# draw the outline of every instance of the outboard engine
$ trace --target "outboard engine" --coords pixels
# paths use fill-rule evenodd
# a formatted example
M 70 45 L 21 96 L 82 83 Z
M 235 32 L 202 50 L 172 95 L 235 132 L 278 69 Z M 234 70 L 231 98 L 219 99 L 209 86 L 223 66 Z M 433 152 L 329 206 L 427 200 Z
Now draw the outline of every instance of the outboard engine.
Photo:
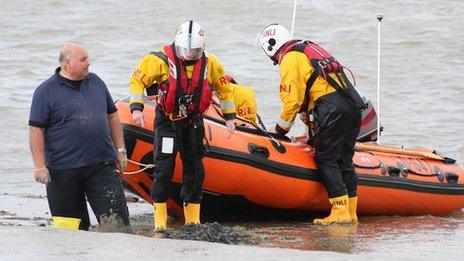
M 373 105 L 370 99 L 358 88 L 356 88 L 357 92 L 359 93 L 363 100 L 367 105 L 366 109 L 362 111 L 362 115 L 361 128 L 358 136 L 357 141 L 361 142 L 376 141 L 378 136 L 377 131 L 377 123 L 378 119 L 377 114 Z

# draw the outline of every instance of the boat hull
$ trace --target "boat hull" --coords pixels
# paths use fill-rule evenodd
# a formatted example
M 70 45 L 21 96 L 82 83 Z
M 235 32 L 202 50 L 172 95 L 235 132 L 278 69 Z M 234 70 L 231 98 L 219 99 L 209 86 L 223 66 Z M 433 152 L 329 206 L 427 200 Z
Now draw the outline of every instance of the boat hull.
M 245 122 L 237 120 L 239 126 L 233 136 L 229 134 L 217 108 L 210 108 L 204 118 L 206 134 L 206 147 L 208 151 L 203 161 L 205 168 L 205 181 L 203 186 L 206 198 L 222 199 L 233 198 L 253 206 L 287 210 L 326 211 L 330 210 L 327 195 L 321 183 L 313 157 L 314 150 L 305 144 L 303 136 L 293 141 L 277 140 L 277 145 L 267 136 Z M 358 212 L 363 214 L 434 215 L 445 215 L 464 207 L 463 169 L 451 161 L 433 159 L 425 152 L 412 155 L 403 155 L 410 151 L 398 151 L 395 155 L 390 148 L 389 154 L 381 150 L 390 147 L 370 145 L 372 150 L 357 151 L 353 159 L 358 177 Z M 154 112 L 152 106 L 145 106 L 144 113 L 147 124 L 145 129 L 133 125 L 127 102 L 121 100 L 117 105 L 120 118 L 123 123 L 124 135 L 129 158 L 134 162 L 145 164 L 153 164 L 153 124 Z M 129 163 L 126 173 L 122 175 L 125 188 L 133 192 L 151 203 L 150 190 L 153 180 L 154 167 L 142 171 L 142 166 L 134 163 Z M 173 180 L 176 189 L 182 184 L 182 165 L 178 155 Z M 179 213 L 182 209 L 177 189 L 168 204 L 173 209 Z M 204 200 L 203 205 L 208 209 L 208 200 Z

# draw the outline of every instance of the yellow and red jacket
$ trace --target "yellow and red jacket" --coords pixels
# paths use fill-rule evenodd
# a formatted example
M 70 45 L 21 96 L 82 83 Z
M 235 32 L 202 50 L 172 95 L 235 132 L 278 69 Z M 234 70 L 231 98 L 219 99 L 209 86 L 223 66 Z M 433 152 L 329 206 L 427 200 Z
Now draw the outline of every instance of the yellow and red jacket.
M 253 89 L 250 87 L 237 84 L 231 84 L 234 88 L 234 101 L 236 109 L 237 116 L 239 116 L 255 124 L 257 123 L 257 106 L 255 98 Z
M 306 95 L 307 83 L 311 75 L 315 72 L 315 68 L 311 63 L 310 58 L 306 53 L 301 50 L 294 50 L 293 48 L 296 41 L 285 47 L 279 54 L 279 60 L 278 58 L 280 77 L 279 93 L 283 105 L 280 117 L 277 123 L 277 127 L 281 128 L 284 132 L 288 132 L 293 124 L 296 116 L 300 111 L 314 109 L 315 101 L 323 96 L 336 91 L 336 89 L 332 86 L 331 86 L 323 75 L 317 75 L 312 85 L 309 93 L 309 97 Z M 328 75 L 335 79 L 336 82 L 339 82 L 334 74 L 330 72 Z M 310 100 L 305 101 L 305 96 Z M 306 108 L 301 108 L 305 104 Z
M 171 74 L 170 69 L 167 62 L 154 53 L 150 53 L 143 58 L 136 69 L 132 74 L 130 81 L 130 102 L 131 110 L 143 110 L 144 103 L 143 102 L 144 89 L 149 88 L 153 83 L 157 83 L 161 85 L 168 83 Z M 234 92 L 233 88 L 225 76 L 223 67 L 214 54 L 206 54 L 207 60 L 205 70 L 207 83 L 217 91 L 221 105 L 221 109 L 226 119 L 231 119 L 235 118 Z M 193 65 L 180 65 L 185 67 L 186 77 L 191 80 L 194 74 L 195 66 Z M 164 55 L 166 55 L 166 47 L 163 50 Z
M 200 114 L 204 113 L 211 103 L 212 91 L 208 84 L 205 71 L 208 59 L 204 53 L 200 59 L 193 65 L 193 70 L 191 78 L 189 79 L 186 72 L 184 62 L 176 57 L 174 51 L 175 47 L 173 43 L 172 45 L 164 47 L 164 52 L 166 53 L 168 64 L 170 68 L 170 75 L 167 81 L 163 82 L 159 87 L 159 92 L 158 103 L 166 115 L 175 114 L 180 113 L 175 109 L 179 108 L 180 99 L 184 102 L 185 113 L 195 113 Z

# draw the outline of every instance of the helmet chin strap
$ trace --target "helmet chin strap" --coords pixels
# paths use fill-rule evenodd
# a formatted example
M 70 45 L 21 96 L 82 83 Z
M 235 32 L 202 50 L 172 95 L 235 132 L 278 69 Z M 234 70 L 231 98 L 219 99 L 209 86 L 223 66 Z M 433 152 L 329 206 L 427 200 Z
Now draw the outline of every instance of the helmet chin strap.
M 278 63 L 277 54 L 279 53 L 277 52 L 272 56 L 269 58 L 273 61 L 273 65 L 277 65 Z
M 198 62 L 199 59 L 195 59 L 197 60 L 183 60 L 183 63 L 187 66 L 193 65 Z
M 274 63 L 274 65 L 277 65 L 280 61 L 281 58 L 280 55 L 281 52 L 286 49 L 286 47 L 297 42 L 301 42 L 303 40 L 299 39 L 294 39 L 296 40 L 290 40 L 288 41 L 280 47 L 272 57 L 270 57 L 271 59 Z
M 274 63 L 274 65 L 277 65 L 280 61 L 280 54 L 290 42 L 291 42 L 293 41 L 289 41 L 284 44 L 276 51 L 274 55 L 270 57 L 271 59 Z

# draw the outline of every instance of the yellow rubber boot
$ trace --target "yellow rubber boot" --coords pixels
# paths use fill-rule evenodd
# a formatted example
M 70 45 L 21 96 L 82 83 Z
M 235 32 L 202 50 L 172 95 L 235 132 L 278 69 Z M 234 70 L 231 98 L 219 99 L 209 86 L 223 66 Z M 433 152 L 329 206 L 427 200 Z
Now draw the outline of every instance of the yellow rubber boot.
M 192 224 L 190 223 L 196 224 L 200 224 L 200 204 L 196 203 L 189 203 L 185 206 L 184 204 L 184 212 L 185 224 Z
M 353 224 L 358 224 L 357 209 L 357 197 L 353 197 L 349 198 L 349 210 L 351 218 Z
M 329 199 L 329 200 L 332 205 L 331 212 L 329 216 L 325 218 L 321 219 L 314 219 L 313 223 L 318 224 L 324 225 L 337 224 L 347 224 L 352 223 L 352 221 L 349 210 L 349 199 L 347 195 L 346 195 L 338 197 Z
M 155 203 L 153 204 L 154 210 L 154 228 L 155 232 L 158 231 L 162 231 L 166 230 L 167 226 L 167 207 L 166 203 Z
M 74 230 L 78 230 L 81 222 L 81 219 L 76 218 L 66 217 L 54 216 L 53 218 L 52 216 L 53 226 L 55 228 L 67 229 Z

